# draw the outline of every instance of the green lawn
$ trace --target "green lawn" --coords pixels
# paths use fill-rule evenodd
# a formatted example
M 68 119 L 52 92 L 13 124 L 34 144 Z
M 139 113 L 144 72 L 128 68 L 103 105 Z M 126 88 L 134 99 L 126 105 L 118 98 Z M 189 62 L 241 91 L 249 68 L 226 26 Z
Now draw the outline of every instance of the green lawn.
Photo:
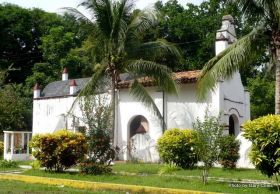
M 270 180 L 269 178 L 261 174 L 260 171 L 253 169 L 243 169 L 225 170 L 221 168 L 214 168 L 210 170 L 209 175 L 211 177 L 234 179 L 240 179 L 238 180 L 244 179 L 265 180 Z M 146 164 L 142 163 L 136 164 L 130 163 L 122 164 L 115 164 L 113 167 L 113 171 L 119 173 L 124 172 L 142 174 L 158 174 L 160 170 L 160 169 L 164 167 L 164 165 L 160 164 Z M 201 176 L 202 172 L 202 170 L 201 169 L 197 167 L 192 170 L 180 170 L 169 173 L 164 174 L 166 175 L 170 175 L 189 176 Z
M 266 194 L 271 193 L 277 193 L 276 188 L 272 188 L 267 185 L 259 185 L 259 187 L 268 187 L 266 188 L 256 188 L 257 185 L 244 184 L 244 185 L 231 184 L 227 182 L 220 182 L 216 180 L 219 178 L 224 178 L 228 181 L 232 179 L 239 180 L 243 179 L 266 180 L 270 180 L 258 171 L 253 169 L 224 170 L 220 168 L 214 168 L 210 170 L 209 176 L 214 178 L 209 180 L 209 185 L 203 185 L 200 179 L 200 177 L 202 170 L 198 168 L 191 170 L 182 170 L 172 171 L 159 176 L 160 170 L 165 166 L 161 164 L 127 163 L 118 163 L 113 166 L 113 174 L 96 176 L 90 175 L 82 175 L 78 173 L 69 172 L 63 173 L 52 173 L 39 170 L 24 170 L 17 168 L 0 168 L 0 172 L 18 171 L 22 170 L 22 174 L 36 176 L 59 178 L 100 182 L 114 183 L 134 185 L 151 186 L 155 187 L 172 188 L 206 191 L 220 192 L 225 193 L 245 193 L 249 194 L 262 193 Z M 34 191 L 40 187 L 49 188 L 48 186 L 38 185 L 33 185 L 30 189 L 34 188 Z M 20 162 L 18 163 L 28 165 L 30 161 L 25 162 Z M 73 189 L 72 193 L 81 193 L 82 191 L 77 191 Z M 57 193 L 64 192 L 57 189 Z M 25 185 L 24 182 L 18 185 Z M 71 188 L 64 188 L 66 189 L 70 189 L 68 193 L 70 192 Z M 8 183 L 6 189 L 9 189 Z M 56 186 L 50 186 L 52 188 Z
M 228 183 L 223 183 L 212 180 L 209 181 L 209 184 L 205 185 L 202 184 L 201 180 L 197 179 L 191 179 L 180 177 L 176 177 L 160 176 L 155 174 L 127 175 L 102 175 L 98 176 L 88 175 L 83 175 L 76 173 L 51 173 L 43 171 L 37 170 L 28 170 L 22 174 L 28 175 L 37 176 L 58 178 L 69 179 L 90 181 L 112 183 L 116 183 L 134 185 L 151 186 L 155 187 L 184 189 L 193 190 L 208 191 L 226 193 L 233 193 L 260 194 L 277 193 L 276 188 L 272 189 L 273 188 L 254 188 L 253 185 L 231 185 Z
M 24 182 L 16 181 L 11 181 L 1 180 L 0 182 L 1 194 L 67 194 L 113 194 L 115 193 L 111 191 L 105 192 L 107 191 L 99 191 L 95 192 L 87 190 L 81 190 L 67 187 L 57 186 L 46 185 L 25 183 Z M 114 192 L 118 194 L 122 192 Z

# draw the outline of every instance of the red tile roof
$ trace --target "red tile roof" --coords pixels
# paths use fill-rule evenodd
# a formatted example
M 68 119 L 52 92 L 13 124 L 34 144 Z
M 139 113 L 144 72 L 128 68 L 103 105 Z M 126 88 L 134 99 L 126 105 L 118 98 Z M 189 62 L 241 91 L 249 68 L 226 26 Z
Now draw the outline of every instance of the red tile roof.
M 184 83 L 182 84 L 191 83 L 195 83 L 198 79 L 200 75 L 201 71 L 202 70 L 196 70 L 192 71 L 188 71 L 178 72 L 172 74 L 173 79 L 178 83 Z M 143 78 L 139 78 L 138 80 L 142 85 L 146 87 L 153 86 L 155 85 L 153 79 L 149 77 L 141 77 Z M 118 88 L 129 88 L 132 83 L 132 80 L 128 80 L 130 81 L 120 81 L 118 84 Z

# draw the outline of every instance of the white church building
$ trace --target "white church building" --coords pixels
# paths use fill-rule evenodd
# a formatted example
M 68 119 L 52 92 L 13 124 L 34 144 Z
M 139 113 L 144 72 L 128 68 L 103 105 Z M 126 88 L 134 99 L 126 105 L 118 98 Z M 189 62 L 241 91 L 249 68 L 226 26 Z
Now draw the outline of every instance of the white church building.
M 149 80 L 142 82 L 151 96 L 163 116 L 167 129 L 176 128 L 184 129 L 188 128 L 191 129 L 193 124 L 197 118 L 203 119 L 207 109 L 211 115 L 221 116 L 221 125 L 225 126 L 225 134 L 232 134 L 244 140 L 240 135 L 242 123 L 250 119 L 250 99 L 248 91 L 243 87 L 239 72 L 236 72 L 231 79 L 218 81 L 214 91 L 211 91 L 205 101 L 199 103 L 196 97 L 196 89 L 197 81 L 201 71 L 197 70 L 194 71 L 176 72 L 173 76 L 179 84 L 179 91 L 178 95 L 172 95 L 160 90 Z M 117 94 L 115 133 L 114 144 L 121 148 L 120 158 L 124 160 L 128 160 L 132 157 L 147 162 L 155 162 L 160 159 L 156 150 L 156 141 L 163 133 L 162 121 L 150 111 L 149 107 L 145 107 L 142 103 L 136 100 L 129 92 L 130 80 L 124 78 L 119 83 Z M 48 84 L 42 91 L 37 84 L 34 88 L 33 113 L 33 134 L 51 133 L 57 130 L 64 128 L 75 130 L 71 123 L 82 114 L 79 108 L 74 108 L 76 118 L 66 116 L 81 89 L 87 84 L 90 78 L 72 79 L 68 79 L 68 71 L 65 69 L 62 76 L 62 80 Z M 237 40 L 232 16 L 228 15 L 222 18 L 222 26 L 217 32 L 215 46 L 217 55 Z M 237 166 L 246 167 L 249 165 L 247 157 L 249 147 L 245 140 L 245 144 L 241 143 L 241 158 Z M 133 152 L 127 147 L 133 142 L 134 149 Z M 82 122 L 80 122 L 80 127 L 84 127 Z M 6 141 L 6 147 L 10 147 Z

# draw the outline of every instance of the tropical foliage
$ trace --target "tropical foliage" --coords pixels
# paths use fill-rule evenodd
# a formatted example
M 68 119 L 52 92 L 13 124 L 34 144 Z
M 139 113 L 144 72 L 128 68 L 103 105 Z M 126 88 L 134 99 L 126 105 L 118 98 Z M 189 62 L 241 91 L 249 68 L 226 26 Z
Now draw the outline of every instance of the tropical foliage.
M 236 140 L 234 135 L 226 135 L 222 137 L 220 141 L 220 148 L 223 148 L 220 150 L 219 159 L 219 163 L 226 169 L 232 169 L 236 168 L 236 164 L 240 156 L 239 153 L 240 146 L 240 142 L 237 140 Z
M 254 28 L 251 32 L 244 36 L 218 55 L 210 60 L 204 67 L 198 86 L 199 90 L 198 95 L 203 98 L 209 90 L 214 88 L 218 80 L 223 79 L 228 79 L 237 71 L 244 68 L 248 65 L 250 65 L 262 56 L 268 55 L 270 59 L 270 63 L 275 66 L 276 78 L 276 84 L 275 113 L 280 113 L 280 40 L 280 33 L 279 29 L 280 23 L 280 4 L 279 0 L 234 0 L 237 4 L 247 20 L 253 20 L 255 24 Z
M 244 125 L 244 136 L 252 142 L 251 160 L 256 167 L 258 169 L 264 174 L 270 177 L 275 176 L 275 177 L 279 176 L 280 170 L 280 115 L 268 115 L 251 121 L 246 122 Z
M 11 84 L 7 84 L 9 85 L 6 85 L 2 88 L 0 88 L 0 102 L 1 100 L 0 107 L 0 134 L 5 130 L 26 130 L 30 129 L 31 125 L 31 121 L 32 113 L 30 109 L 29 108 L 29 99 L 25 97 L 24 99 L 23 94 L 23 89 L 22 85 Z
M 247 87 L 250 93 L 250 102 L 251 118 L 253 119 L 269 114 L 273 114 L 275 111 L 275 78 L 270 75 L 266 75 L 260 74 L 253 78 L 249 78 L 248 81 L 248 85 Z
M 0 168 L 17 168 L 18 167 L 18 163 L 14 161 L 8 160 L 0 160 Z
M 206 62 L 215 54 L 214 43 L 215 45 L 215 34 L 217 29 L 219 29 L 222 16 L 230 14 L 236 19 L 238 26 L 237 33 L 238 35 L 243 34 L 245 24 L 241 23 L 241 14 L 236 5 L 225 0 L 212 0 L 204 1 L 199 5 L 188 3 L 184 6 L 180 4 L 177 0 L 169 0 L 164 4 L 160 1 L 156 3 L 156 7 L 160 14 L 160 21 L 158 27 L 150 30 L 161 37 L 165 37 L 168 41 L 176 43 L 183 52 L 184 62 L 179 64 L 175 63 L 172 58 L 168 58 L 168 66 L 174 71 L 201 69 Z
M 78 133 L 74 133 L 67 130 L 61 130 L 51 134 L 47 134 L 37 135 L 33 136 L 29 146 L 33 149 L 32 154 L 36 159 L 40 161 L 40 164 L 48 170 L 63 171 L 66 169 L 71 167 L 76 164 L 80 161 L 83 160 L 87 151 L 86 140 L 82 134 Z
M 196 131 L 188 129 L 183 130 L 175 128 L 174 129 L 166 130 L 164 134 L 158 139 L 157 144 L 157 148 L 159 152 L 161 159 L 165 162 L 170 165 L 174 165 L 185 169 L 194 167 L 198 160 L 196 146 Z
M 152 99 L 141 83 L 138 78 L 145 76 L 149 76 L 153 81 L 156 86 L 165 91 L 175 93 L 177 92 L 176 84 L 171 77 L 171 70 L 157 61 L 167 56 L 180 60 L 181 56 L 179 50 L 172 44 L 163 39 L 156 39 L 149 41 L 145 41 L 145 33 L 150 29 L 156 26 L 157 22 L 156 14 L 150 10 L 140 11 L 138 10 L 133 12 L 134 5 L 132 0 L 110 1 L 112 0 L 86 0 L 80 4 L 90 12 L 94 20 L 89 19 L 77 10 L 72 8 L 65 8 L 79 20 L 87 22 L 92 28 L 91 39 L 92 49 L 97 56 L 94 61 L 95 67 L 95 71 L 88 86 L 84 88 L 84 92 L 96 89 L 99 80 L 105 77 L 109 79 L 111 90 L 111 101 L 112 107 L 115 107 L 115 91 L 118 86 L 121 73 L 126 73 L 131 80 L 130 93 L 145 104 L 149 108 L 154 111 L 157 116 L 161 118 L 160 112 Z M 115 118 L 115 108 L 112 108 L 113 113 L 112 117 Z M 112 124 L 114 127 L 114 118 Z
M 109 104 L 109 99 L 107 95 L 101 94 L 102 95 L 86 96 L 80 99 L 80 106 L 83 113 L 83 117 L 81 118 L 88 128 L 85 133 L 86 141 L 87 139 L 88 150 L 87 159 L 81 163 L 81 172 L 89 174 L 100 174 L 104 173 L 111 172 L 111 162 L 115 159 L 117 152 L 111 143 L 112 126 L 111 117 L 111 108 Z

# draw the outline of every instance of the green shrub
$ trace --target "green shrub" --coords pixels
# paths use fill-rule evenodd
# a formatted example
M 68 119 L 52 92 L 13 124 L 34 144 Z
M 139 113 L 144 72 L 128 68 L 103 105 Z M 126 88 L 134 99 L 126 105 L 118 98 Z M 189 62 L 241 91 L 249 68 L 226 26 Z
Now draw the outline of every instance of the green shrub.
M 106 164 L 102 164 L 95 162 L 93 162 L 89 160 L 85 161 L 80 164 L 80 171 L 85 174 L 91 174 L 98 175 L 106 173 L 108 173 L 112 172 L 112 168 L 108 165 Z
M 61 130 L 51 134 L 35 135 L 32 139 L 30 143 L 30 147 L 34 149 L 32 153 L 35 158 L 40 161 L 41 165 L 48 170 L 62 171 L 76 164 L 83 159 L 87 151 L 86 140 L 84 136 L 80 133 L 75 133 L 65 130 Z
M 41 165 L 40 161 L 36 160 L 34 160 L 31 164 L 32 169 L 40 169 Z
M 14 161 L 8 160 L 0 160 L 0 168 L 17 168 L 18 167 L 18 163 Z
M 0 159 L 3 158 L 4 150 L 4 144 L 1 140 L 0 142 Z
M 233 169 L 237 167 L 236 166 L 237 161 L 239 158 L 240 157 L 238 152 L 240 147 L 240 142 L 234 138 L 236 137 L 232 135 L 231 135 L 222 136 L 222 137 L 220 141 L 220 147 L 222 148 L 220 151 L 219 159 L 219 163 L 223 166 L 223 168 L 229 169 Z
M 157 144 L 157 148 L 159 152 L 159 154 L 163 161 L 167 163 L 168 164 L 172 164 L 185 169 L 187 168 L 191 168 L 197 163 L 197 159 L 195 143 L 196 132 L 192 130 L 187 129 L 183 130 L 178 129 L 174 128 L 176 129 L 172 129 L 165 131 L 165 133 L 158 139 Z
M 251 121 L 246 122 L 244 125 L 244 137 L 252 141 L 252 148 L 250 156 L 252 162 L 261 172 L 269 177 L 276 176 L 280 174 L 280 115 L 268 115 Z

